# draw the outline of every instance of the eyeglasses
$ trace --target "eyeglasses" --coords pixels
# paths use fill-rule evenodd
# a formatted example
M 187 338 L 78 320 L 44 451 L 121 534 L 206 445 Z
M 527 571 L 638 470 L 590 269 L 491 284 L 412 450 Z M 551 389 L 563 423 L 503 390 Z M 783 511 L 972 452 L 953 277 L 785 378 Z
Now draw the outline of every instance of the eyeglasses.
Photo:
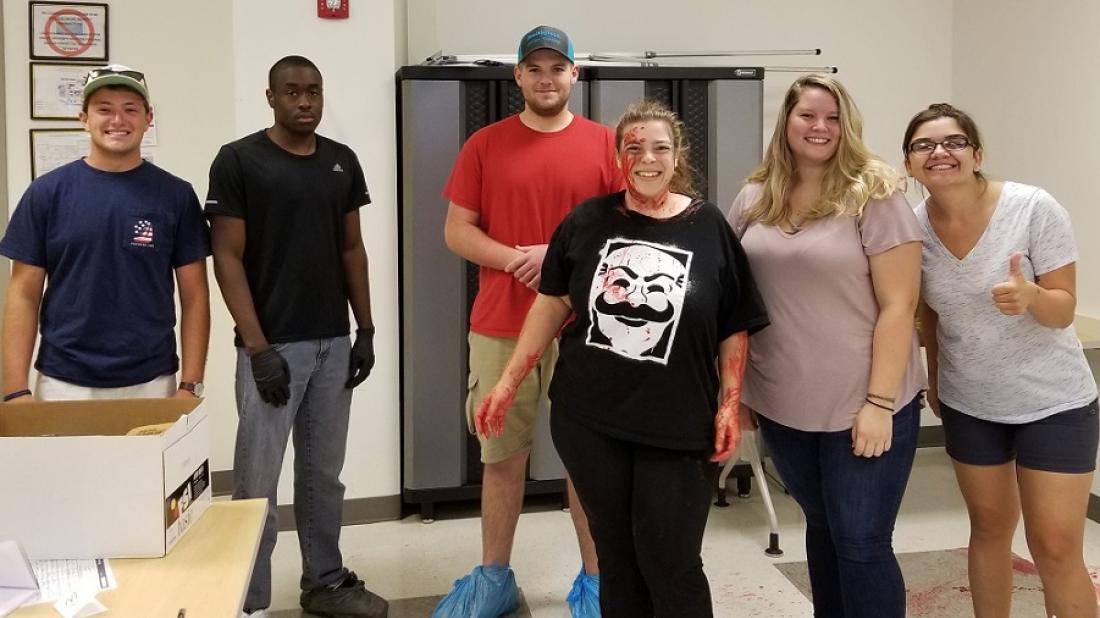
M 96 69 L 89 71 L 86 77 L 85 85 L 90 82 L 101 77 L 109 75 L 119 75 L 127 77 L 144 84 L 145 82 L 145 77 L 143 73 L 138 71 L 126 69 L 127 70 L 117 70 L 107 67 Z
M 942 146 L 947 151 L 961 151 L 973 145 L 969 139 L 963 135 L 952 135 L 939 142 L 928 139 L 922 139 L 916 140 L 909 144 L 908 151 L 911 154 L 929 155 L 934 152 L 937 146 Z

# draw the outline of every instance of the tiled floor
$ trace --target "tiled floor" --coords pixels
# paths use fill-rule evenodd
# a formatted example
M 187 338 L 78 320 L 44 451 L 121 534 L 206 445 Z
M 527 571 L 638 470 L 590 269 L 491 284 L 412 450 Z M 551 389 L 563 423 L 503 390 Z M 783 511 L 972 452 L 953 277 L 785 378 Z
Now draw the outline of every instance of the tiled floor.
M 714 598 L 715 615 L 725 618 L 811 616 L 810 602 L 773 565 L 780 562 L 805 560 L 802 544 L 803 521 L 797 505 L 781 491 L 772 490 L 781 526 L 781 545 L 786 555 L 774 560 L 762 552 L 769 538 L 765 512 L 757 491 L 747 500 L 732 498 L 729 509 L 713 508 L 704 542 L 704 559 Z M 343 543 L 346 565 L 357 572 L 372 590 L 391 600 L 443 595 L 455 579 L 467 573 L 480 557 L 480 526 L 478 518 L 441 519 L 425 525 L 414 515 L 403 520 L 343 528 Z M 512 564 L 533 617 L 568 618 L 569 612 L 563 598 L 580 565 L 568 513 L 553 510 L 523 514 L 520 521 Z M 895 546 L 899 553 L 962 547 L 967 544 L 968 528 L 965 511 L 948 459 L 941 448 L 920 449 L 897 527 Z M 274 589 L 273 609 L 296 609 L 300 556 L 293 532 L 281 533 L 273 564 Z M 1100 565 L 1100 525 L 1088 521 L 1086 533 L 1086 563 Z M 1029 556 L 1020 527 L 1013 549 L 1020 556 Z M 296 611 L 277 614 L 294 617 Z

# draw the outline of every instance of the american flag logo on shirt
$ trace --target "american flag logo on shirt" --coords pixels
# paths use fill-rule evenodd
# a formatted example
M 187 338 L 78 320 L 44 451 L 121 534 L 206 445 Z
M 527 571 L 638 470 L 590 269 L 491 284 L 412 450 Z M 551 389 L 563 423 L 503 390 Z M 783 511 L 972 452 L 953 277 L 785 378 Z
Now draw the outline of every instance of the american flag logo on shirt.
M 138 246 L 147 246 L 152 247 L 154 242 L 154 228 L 153 223 L 146 219 L 138 219 L 133 226 L 133 232 L 132 243 Z

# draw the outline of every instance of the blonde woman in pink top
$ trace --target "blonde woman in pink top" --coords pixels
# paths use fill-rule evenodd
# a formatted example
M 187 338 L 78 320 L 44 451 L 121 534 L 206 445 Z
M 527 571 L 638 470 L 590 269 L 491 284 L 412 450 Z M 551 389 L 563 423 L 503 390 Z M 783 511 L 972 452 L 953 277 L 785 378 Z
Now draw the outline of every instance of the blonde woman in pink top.
M 788 89 L 766 157 L 733 203 L 728 220 L 741 239 L 771 318 L 771 327 L 752 336 L 742 402 L 758 422 L 777 469 L 807 518 L 806 548 L 816 617 L 900 617 L 905 615 L 905 585 L 892 548 L 892 531 L 913 461 L 919 427 L 920 395 L 926 381 L 913 328 L 920 280 L 921 231 L 912 210 L 898 191 L 901 176 L 862 144 L 862 118 L 845 88 L 831 77 L 812 74 L 801 77 Z

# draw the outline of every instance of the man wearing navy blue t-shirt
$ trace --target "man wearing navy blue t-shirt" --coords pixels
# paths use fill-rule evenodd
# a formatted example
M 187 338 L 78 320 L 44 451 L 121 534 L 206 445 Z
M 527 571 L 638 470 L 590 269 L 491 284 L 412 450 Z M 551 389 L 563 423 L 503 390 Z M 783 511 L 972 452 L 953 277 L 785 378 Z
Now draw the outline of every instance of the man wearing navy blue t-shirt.
M 70 399 L 201 396 L 210 322 L 205 258 L 209 253 L 208 230 L 192 186 L 140 157 L 141 139 L 154 118 L 144 75 L 127 67 L 112 65 L 90 71 L 86 81 L 80 118 L 92 141 L 88 156 L 53 170 L 32 182 L 18 204 L 0 246 L 0 253 L 13 260 L 3 324 L 3 401 L 17 403 L 51 399 Z M 181 311 L 181 358 L 177 356 L 175 333 L 175 291 L 178 286 Z M 34 391 L 29 388 L 29 371 L 34 345 L 39 329 L 42 335 L 35 366 L 38 376 Z

